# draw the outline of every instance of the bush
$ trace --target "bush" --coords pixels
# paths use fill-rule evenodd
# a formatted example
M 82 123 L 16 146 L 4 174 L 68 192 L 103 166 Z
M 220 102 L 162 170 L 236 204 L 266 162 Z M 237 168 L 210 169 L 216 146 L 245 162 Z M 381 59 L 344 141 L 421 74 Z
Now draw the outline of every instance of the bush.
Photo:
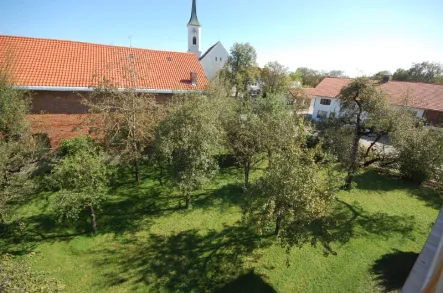
M 90 137 L 78 137 L 71 139 L 67 140 L 63 140 L 60 145 L 59 150 L 62 154 L 63 155 L 73 155 L 83 150 L 89 149 L 93 149 L 95 147 L 94 142 L 94 140 Z
M 398 158 L 397 167 L 402 177 L 420 184 L 435 177 L 438 170 L 443 166 L 443 135 L 436 131 L 429 131 L 421 129 L 413 130 L 403 139 L 401 144 L 396 147 L 398 151 Z

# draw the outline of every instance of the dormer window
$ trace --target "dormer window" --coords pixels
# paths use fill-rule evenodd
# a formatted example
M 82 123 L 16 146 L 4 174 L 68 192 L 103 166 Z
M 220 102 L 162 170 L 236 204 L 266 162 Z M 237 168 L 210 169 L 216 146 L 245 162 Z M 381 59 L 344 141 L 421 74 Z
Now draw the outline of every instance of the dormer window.
M 193 37 L 193 45 L 197 45 L 197 41 L 196 37 Z

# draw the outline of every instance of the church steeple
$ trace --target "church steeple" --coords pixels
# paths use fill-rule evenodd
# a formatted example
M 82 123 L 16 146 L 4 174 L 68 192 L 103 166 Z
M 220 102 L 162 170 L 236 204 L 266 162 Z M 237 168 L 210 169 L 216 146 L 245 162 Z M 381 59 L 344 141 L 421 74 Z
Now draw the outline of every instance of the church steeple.
M 192 12 L 190 20 L 187 26 L 188 28 L 188 52 L 191 52 L 195 54 L 199 57 L 201 56 L 201 26 L 198 20 L 197 13 L 196 0 L 193 0 L 192 7 Z
M 196 0 L 193 0 L 192 7 L 192 11 L 190 20 L 188 24 L 189 25 L 197 26 L 201 26 L 198 20 L 197 13 Z

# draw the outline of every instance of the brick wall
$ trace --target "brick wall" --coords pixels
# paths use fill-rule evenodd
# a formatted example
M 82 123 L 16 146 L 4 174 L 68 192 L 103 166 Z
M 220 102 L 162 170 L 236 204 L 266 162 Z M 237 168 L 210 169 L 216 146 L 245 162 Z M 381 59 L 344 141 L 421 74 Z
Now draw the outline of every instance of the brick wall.
M 87 115 L 80 115 L 88 113 L 88 109 L 81 104 L 81 100 L 89 93 L 83 93 L 47 91 L 38 91 L 33 93 L 32 100 L 32 106 L 31 115 L 28 117 L 31 122 L 34 133 L 47 133 L 50 139 L 51 144 L 53 148 L 57 148 L 63 139 L 70 139 L 82 135 L 88 135 L 89 129 L 87 122 Z M 169 94 L 160 94 L 155 96 L 159 103 L 165 103 L 173 96 Z
M 82 98 L 88 96 L 87 92 L 78 93 L 74 92 L 52 91 L 37 91 L 33 93 L 32 100 L 32 107 L 31 114 L 83 114 L 88 113 L 88 108 L 81 104 Z M 163 103 L 170 99 L 173 96 L 170 94 L 160 94 L 156 96 L 158 102 Z

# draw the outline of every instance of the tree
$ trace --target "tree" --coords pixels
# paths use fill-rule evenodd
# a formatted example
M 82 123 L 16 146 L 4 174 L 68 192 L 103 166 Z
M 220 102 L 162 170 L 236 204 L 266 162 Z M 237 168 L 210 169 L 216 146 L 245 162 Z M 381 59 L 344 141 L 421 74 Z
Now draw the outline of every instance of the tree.
M 94 144 L 92 139 L 79 137 L 71 140 L 62 141 L 61 150 L 65 155 L 54 168 L 51 174 L 51 178 L 53 185 L 57 190 L 53 200 L 53 208 L 60 216 L 73 219 L 77 219 L 80 213 L 86 208 L 90 213 L 92 226 L 94 233 L 97 233 L 96 215 L 95 208 L 106 198 L 107 184 L 107 170 L 103 154 Z
M 259 119 L 259 127 L 260 131 L 257 137 L 261 140 L 260 144 L 268 154 L 269 166 L 272 164 L 272 158 L 274 154 L 284 151 L 292 142 L 296 133 L 296 123 L 298 118 L 295 113 L 290 112 L 286 105 L 278 95 L 271 95 L 264 98 L 257 98 L 254 104 L 254 111 Z
M 9 60 L 3 60 L 0 64 L 0 225 L 5 223 L 4 216 L 9 213 L 8 203 L 17 197 L 25 195 L 30 183 L 27 180 L 30 173 L 28 167 L 39 158 L 38 148 L 36 142 L 32 137 L 30 124 L 26 117 L 30 110 L 30 96 L 28 92 L 16 89 L 12 86 L 13 82 L 13 77 L 10 72 L 11 68 Z
M 402 69 L 397 69 L 393 76 L 393 80 L 400 81 L 408 81 L 430 83 L 440 83 L 442 79 L 443 71 L 443 65 L 438 63 L 426 62 L 420 63 L 413 63 L 413 65 L 410 69 L 406 70 Z
M 373 80 L 382 81 L 385 76 L 391 76 L 392 74 L 387 70 L 382 70 L 384 71 L 380 71 L 375 74 L 371 77 Z
M 272 165 L 266 170 L 265 175 L 252 186 L 248 192 L 248 203 L 246 212 L 252 222 L 257 223 L 263 234 L 272 229 L 274 233 L 288 249 L 295 245 L 300 247 L 307 243 L 315 244 L 321 238 L 311 232 L 311 228 L 320 229 L 321 222 L 329 215 L 337 186 L 331 182 L 328 174 L 321 174 L 323 169 L 320 164 L 315 164 L 315 157 L 316 151 L 312 150 L 304 151 L 298 145 L 294 144 L 290 148 L 276 156 Z
M 393 145 L 397 152 L 396 165 L 402 177 L 406 179 L 411 180 L 418 183 L 422 183 L 428 180 L 433 179 L 437 176 L 443 165 L 443 135 L 441 132 L 433 130 L 428 130 L 420 125 L 418 127 L 410 128 L 392 136 Z
M 388 105 L 385 94 L 379 90 L 375 83 L 366 78 L 357 78 L 351 82 L 348 86 L 342 89 L 339 96 L 340 100 L 340 118 L 335 121 L 335 127 L 350 135 L 349 160 L 346 165 L 348 174 L 346 180 L 345 188 L 350 189 L 355 175 L 360 167 L 359 158 L 360 141 L 363 136 L 375 136 L 373 141 L 363 154 L 364 158 L 368 158 L 375 145 L 381 138 L 394 130 L 393 110 Z M 365 162 L 364 165 L 369 165 L 382 159 L 380 157 Z
M 265 152 L 261 134 L 264 130 L 261 122 L 254 108 L 256 105 L 251 99 L 247 98 L 236 103 L 232 112 L 225 112 L 227 116 L 224 121 L 224 128 L 227 134 L 227 142 L 237 161 L 243 169 L 244 173 L 244 185 L 245 189 L 249 189 L 249 174 L 252 167 L 261 160 L 260 156 L 264 150 Z
M 257 56 L 256 50 L 248 43 L 235 43 L 230 51 L 230 58 L 226 63 L 221 73 L 230 83 L 235 89 L 235 97 L 238 97 L 239 93 L 243 93 L 247 92 L 248 84 L 256 80 L 258 73 L 258 68 L 256 60 Z
M 264 85 L 263 90 L 265 95 L 280 94 L 287 92 L 289 85 L 290 80 L 288 74 L 288 68 L 282 65 L 276 61 L 270 62 L 265 65 L 261 72 L 261 80 Z
M 200 188 L 214 175 L 218 168 L 218 166 L 214 156 L 221 146 L 220 139 L 222 134 L 218 120 L 219 115 L 216 111 L 218 109 L 207 96 L 199 95 L 191 95 L 174 99 L 167 116 L 159 124 L 156 131 L 156 142 L 160 163 L 164 165 L 166 171 L 171 179 L 186 199 L 186 208 L 191 209 L 191 192 Z
M 155 97 L 150 94 L 137 92 L 131 83 L 130 87 L 123 90 L 119 89 L 119 86 L 111 84 L 107 79 L 98 82 L 92 95 L 84 98 L 84 103 L 89 107 L 90 111 L 93 115 L 91 121 L 91 130 L 103 143 L 109 152 L 117 155 L 123 163 L 133 164 L 134 169 L 135 181 L 140 184 L 140 162 L 143 157 L 143 153 L 148 145 L 152 145 L 155 137 L 155 127 L 162 118 L 164 114 L 163 107 L 157 103 Z
M 298 67 L 295 73 L 295 76 L 300 76 L 304 87 L 315 87 L 327 77 L 343 78 L 347 77 L 344 72 L 345 71 L 339 70 L 331 70 L 330 72 L 324 71 L 319 71 L 312 69 L 304 67 L 300 67 L 299 69 Z

